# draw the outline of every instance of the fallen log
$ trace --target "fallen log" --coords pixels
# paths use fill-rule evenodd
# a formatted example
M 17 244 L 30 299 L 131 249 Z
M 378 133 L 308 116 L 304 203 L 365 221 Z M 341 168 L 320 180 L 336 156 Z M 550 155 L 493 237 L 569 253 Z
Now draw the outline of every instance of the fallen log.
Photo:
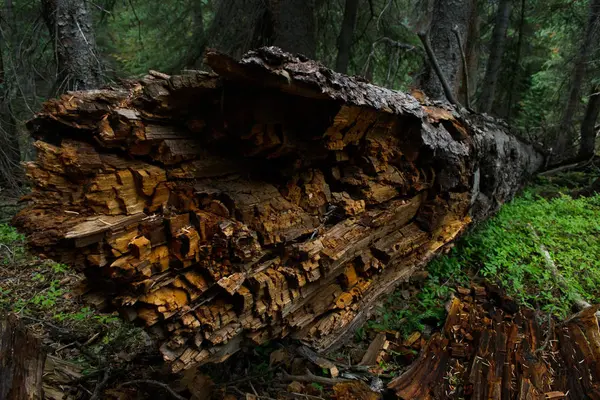
M 317 350 L 334 349 L 368 316 L 376 300 L 418 269 L 473 222 L 494 213 L 544 161 L 532 146 L 520 142 L 496 121 L 393 91 L 333 72 L 318 63 L 270 47 L 250 52 L 239 62 L 210 50 L 206 60 L 216 73 L 191 72 L 177 77 L 155 73 L 117 88 L 70 93 L 49 101 L 28 125 L 37 142 L 37 161 L 25 164 L 32 185 L 31 204 L 14 218 L 35 251 L 84 271 L 91 289 L 105 297 L 128 320 L 139 322 L 161 343 L 160 350 L 173 371 L 225 359 L 246 342 L 259 344 L 273 338 L 292 335 Z

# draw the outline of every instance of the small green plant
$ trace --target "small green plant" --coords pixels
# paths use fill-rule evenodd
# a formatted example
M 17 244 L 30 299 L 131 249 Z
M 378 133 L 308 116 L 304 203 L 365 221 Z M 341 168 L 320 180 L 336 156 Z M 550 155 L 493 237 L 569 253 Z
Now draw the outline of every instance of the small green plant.
M 0 224 L 0 265 L 10 265 L 8 264 L 22 261 L 25 257 L 27 253 L 26 253 L 24 241 L 25 240 L 24 236 L 18 233 L 16 229 L 6 224 Z
M 51 267 L 53 272 L 56 274 L 64 274 L 68 272 L 69 271 L 69 267 L 67 265 L 59 263 L 52 263 Z
M 64 290 L 58 287 L 59 283 L 58 281 L 52 281 L 50 286 L 46 290 L 41 292 L 37 294 L 31 299 L 31 303 L 43 309 L 47 309 L 55 306 L 59 298 L 64 294 Z
M 456 286 L 468 285 L 470 275 L 482 277 L 504 289 L 522 305 L 564 318 L 571 312 L 572 300 L 577 294 L 592 303 L 600 302 L 600 235 L 600 195 L 574 199 L 557 191 L 550 201 L 538 196 L 539 186 L 525 192 L 510 203 L 505 205 L 495 217 L 482 224 L 461 240 L 450 252 L 435 259 L 428 266 L 429 275 L 416 296 L 409 300 L 402 298 L 399 291 L 394 292 L 380 310 L 378 318 L 369 322 L 369 327 L 378 330 L 398 330 L 404 335 L 424 329 L 426 324 L 435 327 L 443 322 L 446 314 L 444 306 L 449 299 Z M 567 282 L 566 286 L 557 281 L 547 264 L 541 247 L 547 250 L 560 273 Z
M 312 382 L 311 385 L 314 389 L 322 392 L 324 389 L 322 385 L 318 383 L 314 382 Z
M 24 242 L 24 236 L 17 232 L 15 228 L 7 224 L 1 223 L 0 226 L 0 244 L 9 246 L 19 242 Z

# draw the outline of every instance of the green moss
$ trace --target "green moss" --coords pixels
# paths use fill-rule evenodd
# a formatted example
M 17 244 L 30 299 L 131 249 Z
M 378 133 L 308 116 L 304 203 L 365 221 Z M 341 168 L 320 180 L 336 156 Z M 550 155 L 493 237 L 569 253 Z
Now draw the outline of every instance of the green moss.
M 406 335 L 416 330 L 423 330 L 425 321 L 430 325 L 441 324 L 445 318 L 444 305 L 457 285 L 467 285 L 471 277 L 482 277 L 505 289 L 507 293 L 524 306 L 552 313 L 562 319 L 570 313 L 574 298 L 577 294 L 592 303 L 600 302 L 600 195 L 574 199 L 564 193 L 560 186 L 544 181 L 543 186 L 537 185 L 504 206 L 495 217 L 482 224 L 458 242 L 450 252 L 437 258 L 428 265 L 429 276 L 423 283 L 418 294 L 408 301 L 401 297 L 402 292 L 398 290 L 391 295 L 381 309 L 377 318 L 369 322 L 369 328 L 384 330 L 397 330 Z M 547 249 L 554 263 L 566 282 L 567 286 L 559 284 L 550 270 L 541 250 L 542 246 Z M 536 195 L 551 186 L 557 197 L 550 200 Z

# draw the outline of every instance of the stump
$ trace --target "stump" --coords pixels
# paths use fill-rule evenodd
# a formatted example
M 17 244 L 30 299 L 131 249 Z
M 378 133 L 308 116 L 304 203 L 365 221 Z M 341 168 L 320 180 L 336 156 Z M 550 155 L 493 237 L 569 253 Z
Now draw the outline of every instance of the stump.
M 45 359 L 45 354 L 41 347 L 41 342 L 27 331 L 17 317 L 12 314 L 7 317 L 0 318 L 0 399 L 9 400 L 42 400 L 42 377 Z

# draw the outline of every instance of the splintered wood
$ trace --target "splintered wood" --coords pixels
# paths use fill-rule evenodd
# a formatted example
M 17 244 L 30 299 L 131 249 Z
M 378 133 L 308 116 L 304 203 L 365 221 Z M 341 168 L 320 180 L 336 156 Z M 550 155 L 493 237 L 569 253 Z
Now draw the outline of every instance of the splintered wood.
M 442 332 L 434 334 L 410 369 L 390 383 L 389 387 L 402 399 L 516 399 L 521 400 L 564 399 L 600 399 L 600 371 L 597 366 L 600 355 L 600 332 L 597 315 L 598 307 L 591 307 L 556 325 L 544 315 L 537 314 L 528 309 L 520 309 L 512 300 L 500 295 L 494 288 L 488 295 L 483 287 L 476 287 L 471 291 L 459 291 L 460 296 L 451 303 L 449 314 Z
M 170 78 L 156 73 L 118 88 L 71 93 L 49 101 L 28 125 L 37 142 L 37 160 L 25 166 L 33 188 L 29 206 L 13 220 L 28 236 L 30 245 L 38 252 L 82 270 L 96 296 L 99 292 L 127 319 L 144 325 L 161 344 L 160 351 L 175 372 L 201 363 L 222 361 L 246 343 L 260 343 L 290 334 L 319 350 L 336 347 L 367 317 L 376 299 L 424 264 L 471 222 L 489 215 L 513 195 L 522 180 L 538 168 L 542 160 L 532 147 L 519 142 L 493 121 L 466 115 L 446 106 L 422 104 L 407 94 L 391 91 L 330 71 L 317 63 L 287 54 L 274 47 L 250 52 L 239 62 L 212 51 L 206 57 L 216 74 L 196 72 Z

